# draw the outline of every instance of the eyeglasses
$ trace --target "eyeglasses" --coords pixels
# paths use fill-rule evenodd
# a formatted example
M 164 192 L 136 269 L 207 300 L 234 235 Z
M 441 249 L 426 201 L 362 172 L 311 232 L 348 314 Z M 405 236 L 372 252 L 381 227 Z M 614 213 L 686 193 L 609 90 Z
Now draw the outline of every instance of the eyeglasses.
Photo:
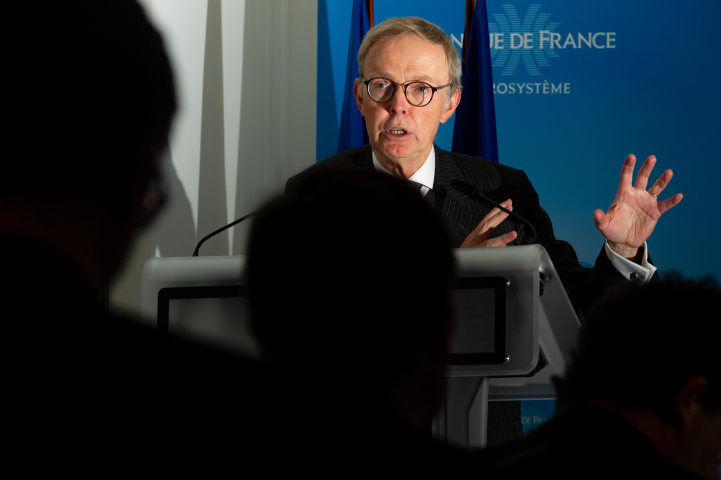
M 379 77 L 368 80 L 362 80 L 366 84 L 368 93 L 371 99 L 378 103 L 386 103 L 392 99 L 396 90 L 396 86 L 403 87 L 406 98 L 410 104 L 419 107 L 427 106 L 432 100 L 435 92 L 451 85 L 450 83 L 446 85 L 438 87 L 434 87 L 424 82 L 415 81 L 404 84 L 396 84 L 385 78 Z

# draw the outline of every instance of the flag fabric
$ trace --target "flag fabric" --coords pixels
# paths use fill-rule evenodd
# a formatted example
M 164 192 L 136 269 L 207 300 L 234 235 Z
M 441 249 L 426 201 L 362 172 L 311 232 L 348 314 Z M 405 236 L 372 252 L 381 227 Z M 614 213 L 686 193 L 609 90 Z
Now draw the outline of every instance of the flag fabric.
M 466 27 L 463 42 L 463 91 L 461 101 L 456 111 L 452 147 L 453 152 L 482 157 L 498 163 L 498 154 L 492 72 L 491 67 L 490 44 L 486 4 L 486 0 L 466 0 Z
M 369 141 L 364 119 L 357 108 L 353 91 L 354 83 L 359 74 L 357 56 L 362 40 L 372 26 L 373 10 L 372 0 L 353 0 L 351 30 L 345 84 L 345 90 L 342 108 L 338 141 L 337 153 L 366 145 Z

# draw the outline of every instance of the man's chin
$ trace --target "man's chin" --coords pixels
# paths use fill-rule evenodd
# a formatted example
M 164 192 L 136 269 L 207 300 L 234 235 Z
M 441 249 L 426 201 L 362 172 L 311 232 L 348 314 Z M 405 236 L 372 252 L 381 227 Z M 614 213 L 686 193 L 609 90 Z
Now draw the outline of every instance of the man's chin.
M 372 145 L 373 150 L 387 159 L 396 162 L 400 162 L 412 155 L 413 150 L 406 146 L 396 145 Z

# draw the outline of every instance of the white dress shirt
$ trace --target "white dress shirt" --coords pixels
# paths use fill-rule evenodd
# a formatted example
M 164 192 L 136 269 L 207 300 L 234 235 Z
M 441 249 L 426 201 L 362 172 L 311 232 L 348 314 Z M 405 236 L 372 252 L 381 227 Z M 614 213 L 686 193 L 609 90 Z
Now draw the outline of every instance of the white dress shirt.
M 644 283 L 649 281 L 655 272 L 657 268 L 648 262 L 648 250 L 646 241 L 643 246 L 644 250 L 641 265 L 637 264 L 619 255 L 610 248 L 607 241 L 605 242 L 604 249 L 608 258 L 617 270 L 627 279 L 631 280 L 631 275 L 635 273 Z M 435 173 L 435 149 L 431 148 L 429 156 L 420 168 L 408 179 L 422 185 L 420 192 L 424 197 L 429 190 L 433 188 Z M 377 171 L 384 172 L 392 175 L 377 159 L 374 151 L 372 157 L 374 166 Z
M 423 185 L 420 190 L 422 196 L 425 196 L 429 190 L 433 188 L 435 173 L 435 151 L 432 147 L 430 153 L 423 165 L 407 180 Z M 375 169 L 378 171 L 387 173 L 392 175 L 393 174 L 384 168 L 378 160 L 374 152 L 372 152 L 372 157 Z

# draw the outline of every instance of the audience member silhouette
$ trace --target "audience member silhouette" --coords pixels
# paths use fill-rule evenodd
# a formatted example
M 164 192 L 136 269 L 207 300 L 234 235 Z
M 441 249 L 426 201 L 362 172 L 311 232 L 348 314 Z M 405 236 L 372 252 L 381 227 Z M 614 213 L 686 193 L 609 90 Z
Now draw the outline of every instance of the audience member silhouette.
M 11 441 L 6 456 L 29 470 L 70 466 L 77 472 L 101 462 L 111 468 L 132 467 L 153 458 L 166 470 L 186 465 L 191 459 L 206 460 L 210 451 L 219 460 L 229 435 L 235 462 L 241 462 L 248 448 L 264 449 L 265 412 L 273 408 L 273 396 L 252 393 L 272 389 L 266 372 L 253 362 L 173 338 L 159 339 L 152 329 L 107 313 L 97 299 L 119 266 L 138 227 L 149 220 L 162 203 L 161 179 L 157 177 L 157 161 L 165 146 L 176 104 L 173 77 L 161 37 L 149 22 L 140 6 L 132 0 L 70 0 L 66 1 L 16 2 L 4 6 L 3 111 L 7 120 L 2 132 L 4 166 L 0 181 L 0 245 L 5 253 L 0 288 L 4 329 L 4 437 Z
M 631 478 L 718 479 L 717 460 L 721 443 L 721 315 L 721 292 L 714 281 L 692 282 L 672 278 L 640 287 L 627 287 L 608 296 L 594 307 L 582 332 L 579 345 L 565 379 L 556 378 L 559 411 L 554 418 L 522 439 L 481 453 L 488 466 L 482 471 L 501 478 Z
M 247 269 L 253 327 L 266 357 L 294 374 L 294 435 L 302 440 L 297 447 L 312 462 L 322 456 L 321 468 L 339 474 L 401 471 L 430 473 L 436 469 L 445 474 L 464 468 L 465 455 L 430 439 L 430 422 L 439 407 L 443 389 L 451 315 L 451 286 L 454 264 L 450 245 L 440 218 L 408 182 L 375 172 L 347 171 L 328 168 L 303 178 L 284 196 L 269 204 L 254 221 L 250 236 Z M 331 236 L 341 240 L 330 244 L 324 240 Z

